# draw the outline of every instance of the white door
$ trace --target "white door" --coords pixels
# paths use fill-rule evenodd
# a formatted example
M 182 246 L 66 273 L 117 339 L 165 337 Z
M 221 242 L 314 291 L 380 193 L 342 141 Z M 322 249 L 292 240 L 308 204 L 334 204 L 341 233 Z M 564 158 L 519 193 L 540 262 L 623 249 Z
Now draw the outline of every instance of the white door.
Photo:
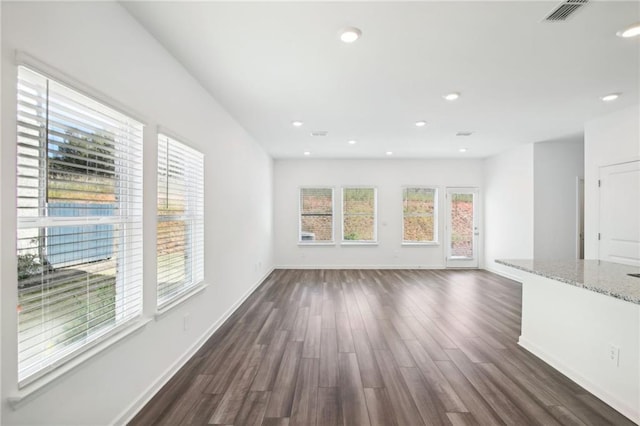
M 478 268 L 478 226 L 477 219 L 478 188 L 446 188 L 446 204 L 445 240 L 446 248 L 446 266 L 450 268 Z
M 626 163 L 600 167 L 600 188 L 599 259 L 614 262 L 640 266 L 640 161 Z

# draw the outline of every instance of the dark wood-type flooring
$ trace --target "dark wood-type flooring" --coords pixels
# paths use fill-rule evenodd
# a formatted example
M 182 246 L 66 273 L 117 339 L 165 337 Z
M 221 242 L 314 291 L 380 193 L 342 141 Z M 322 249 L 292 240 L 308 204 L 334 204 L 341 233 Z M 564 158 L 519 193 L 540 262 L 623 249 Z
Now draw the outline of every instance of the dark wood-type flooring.
M 633 424 L 606 404 L 517 345 L 521 316 L 521 284 L 484 271 L 426 270 L 276 270 L 134 418 L 131 425 L 180 425 L 203 424 L 232 425 L 434 425 L 629 425 Z

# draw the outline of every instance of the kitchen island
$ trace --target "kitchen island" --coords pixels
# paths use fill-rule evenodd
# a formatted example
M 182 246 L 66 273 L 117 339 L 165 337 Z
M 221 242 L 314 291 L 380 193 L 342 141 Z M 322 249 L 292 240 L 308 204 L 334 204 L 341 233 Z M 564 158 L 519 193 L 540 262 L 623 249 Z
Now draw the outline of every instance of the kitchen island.
M 522 324 L 519 344 L 579 384 L 636 423 L 640 423 L 640 279 L 628 274 L 640 274 L 640 267 L 631 266 L 595 260 L 546 261 L 542 260 L 496 260 L 497 263 L 517 269 L 523 285 L 522 304 Z

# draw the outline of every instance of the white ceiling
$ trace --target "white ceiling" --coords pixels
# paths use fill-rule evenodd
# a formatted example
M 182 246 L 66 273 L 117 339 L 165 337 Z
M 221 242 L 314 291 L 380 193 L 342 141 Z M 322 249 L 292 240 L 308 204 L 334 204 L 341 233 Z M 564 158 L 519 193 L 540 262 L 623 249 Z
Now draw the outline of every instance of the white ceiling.
M 639 102 L 640 38 L 622 40 L 614 33 L 640 19 L 640 2 L 592 2 L 563 23 L 549 23 L 541 21 L 559 2 L 206 2 L 151 2 L 123 3 L 130 13 L 156 37 L 274 158 L 301 158 L 304 151 L 311 151 L 314 158 L 384 158 L 386 151 L 394 151 L 394 158 L 459 157 L 487 157 L 517 144 L 566 138 L 582 134 L 584 121 Z M 340 29 L 351 25 L 362 29 L 362 38 L 353 44 L 343 44 L 337 36 Z M 611 92 L 624 93 L 616 102 L 604 103 L 598 97 Z M 441 95 L 454 91 L 463 94 L 456 102 L 445 101 Z M 316 129 L 330 132 L 325 138 L 309 136 Z M 457 131 L 474 131 L 472 137 L 455 136 Z M 430 125 L 418 129 L 413 123 L 425 119 Z M 305 121 L 301 128 L 291 126 L 291 120 Z M 348 139 L 357 139 L 357 145 L 347 145 Z M 459 147 L 469 148 L 467 153 L 458 152 Z

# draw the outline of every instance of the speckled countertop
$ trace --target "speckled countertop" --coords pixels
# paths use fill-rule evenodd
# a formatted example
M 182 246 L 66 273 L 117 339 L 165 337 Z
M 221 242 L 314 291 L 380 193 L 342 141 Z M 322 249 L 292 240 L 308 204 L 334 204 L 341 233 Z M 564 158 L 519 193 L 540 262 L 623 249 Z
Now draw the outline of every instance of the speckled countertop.
M 640 305 L 640 278 L 628 276 L 629 273 L 640 274 L 640 267 L 632 266 L 597 260 L 566 260 L 560 261 L 521 259 L 514 260 L 509 259 L 505 260 L 496 260 L 497 263 L 555 280 L 634 303 Z

